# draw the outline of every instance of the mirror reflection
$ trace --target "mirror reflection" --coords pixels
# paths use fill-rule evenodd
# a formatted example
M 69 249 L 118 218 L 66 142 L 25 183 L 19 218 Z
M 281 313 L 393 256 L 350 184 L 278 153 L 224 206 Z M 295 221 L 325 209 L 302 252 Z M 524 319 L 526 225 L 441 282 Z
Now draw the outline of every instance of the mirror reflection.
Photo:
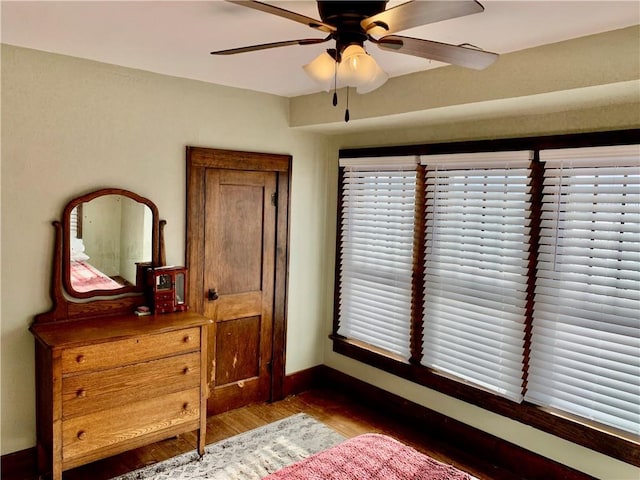
M 110 193 L 76 205 L 71 211 L 69 220 L 70 258 L 70 284 L 73 291 L 82 293 L 97 290 L 113 290 L 136 285 L 137 263 L 151 262 L 153 258 L 153 213 L 148 206 L 124 195 Z

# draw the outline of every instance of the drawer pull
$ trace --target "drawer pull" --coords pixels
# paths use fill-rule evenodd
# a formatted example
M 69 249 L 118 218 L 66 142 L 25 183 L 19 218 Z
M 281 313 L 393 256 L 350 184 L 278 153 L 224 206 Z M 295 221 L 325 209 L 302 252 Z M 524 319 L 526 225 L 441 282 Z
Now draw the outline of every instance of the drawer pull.
M 77 433 L 77 437 L 79 440 L 83 440 L 85 439 L 87 435 L 85 431 L 81 430 Z
M 191 371 L 192 370 L 188 367 L 185 367 L 183 370 L 183 374 L 186 375 L 190 373 Z
M 77 398 L 82 398 L 86 397 L 86 390 L 81 388 L 76 392 Z
M 188 402 L 184 402 L 182 408 L 183 406 L 183 410 L 186 410 L 184 411 L 188 410 L 189 406 L 189 403 Z
M 84 363 L 86 359 L 87 358 L 83 355 L 78 355 L 76 358 L 76 362 L 79 363 Z
M 191 335 L 186 335 L 185 337 L 184 335 L 183 342 L 185 343 L 189 343 L 191 340 Z

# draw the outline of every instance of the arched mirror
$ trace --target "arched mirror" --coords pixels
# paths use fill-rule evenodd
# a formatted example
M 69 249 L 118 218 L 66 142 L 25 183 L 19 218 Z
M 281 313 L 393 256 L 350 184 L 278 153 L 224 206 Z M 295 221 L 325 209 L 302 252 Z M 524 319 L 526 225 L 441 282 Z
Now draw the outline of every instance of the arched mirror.
M 157 208 L 153 202 L 130 191 L 119 189 L 102 189 L 74 199 L 66 207 L 63 214 L 63 281 L 66 292 L 72 297 L 87 298 L 98 296 L 110 296 L 133 292 L 142 292 L 144 287 L 144 268 L 160 265 L 159 221 Z

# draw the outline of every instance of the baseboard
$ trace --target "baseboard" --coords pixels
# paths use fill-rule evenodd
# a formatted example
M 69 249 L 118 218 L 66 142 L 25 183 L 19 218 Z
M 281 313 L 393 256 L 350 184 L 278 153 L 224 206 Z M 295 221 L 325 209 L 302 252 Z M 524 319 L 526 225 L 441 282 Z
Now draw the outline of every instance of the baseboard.
M 34 478 L 37 474 L 37 452 L 35 446 L 27 449 L 15 452 L 1 456 L 0 467 L 0 478 L 3 480 L 21 480 L 29 478 Z
M 320 365 L 313 367 L 285 376 L 283 389 L 284 397 L 301 393 L 307 390 L 314 388 L 322 382 L 323 374 L 325 367 L 324 365 Z
M 514 478 L 525 478 L 529 480 L 594 480 L 590 476 L 463 423 L 396 395 L 326 366 L 322 366 L 319 372 L 315 372 L 319 377 L 318 387 L 337 389 L 390 416 L 417 427 L 429 439 L 455 454 L 457 458 L 473 458 L 476 463 L 479 458 L 486 464 L 514 475 Z

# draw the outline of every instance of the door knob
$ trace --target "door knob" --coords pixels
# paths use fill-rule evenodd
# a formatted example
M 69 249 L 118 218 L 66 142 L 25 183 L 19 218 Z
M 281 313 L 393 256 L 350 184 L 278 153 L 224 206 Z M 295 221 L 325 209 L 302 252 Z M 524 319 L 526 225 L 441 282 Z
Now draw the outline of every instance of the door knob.
M 215 289 L 209 289 L 208 292 L 208 300 L 210 301 L 214 301 L 218 299 L 219 297 Z

